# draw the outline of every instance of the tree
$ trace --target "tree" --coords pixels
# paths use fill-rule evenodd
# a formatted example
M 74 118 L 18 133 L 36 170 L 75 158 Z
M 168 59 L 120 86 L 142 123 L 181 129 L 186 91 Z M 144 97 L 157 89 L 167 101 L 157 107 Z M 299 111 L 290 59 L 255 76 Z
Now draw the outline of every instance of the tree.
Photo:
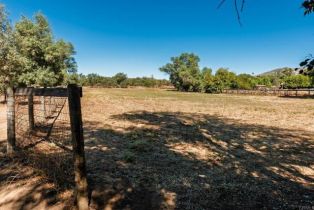
M 73 57 L 74 53 L 74 49 L 71 43 L 68 43 L 62 40 L 55 41 L 47 19 L 40 13 L 35 15 L 35 20 L 33 21 L 25 17 L 22 18 L 15 26 L 14 37 L 15 43 L 21 56 L 27 60 L 27 64 L 23 65 L 24 71 L 18 78 L 18 82 L 27 85 L 52 86 L 61 85 L 63 82 L 67 74 L 76 73 L 76 63 Z
M 272 82 L 270 77 L 268 76 L 257 76 L 256 79 L 256 85 L 264 85 L 268 87 L 271 87 L 272 86 Z
M 55 86 L 62 84 L 66 75 L 67 74 L 76 72 L 76 63 L 73 57 L 74 49 L 72 45 L 62 40 L 55 41 L 47 19 L 43 15 L 39 13 L 35 15 L 35 20 L 33 21 L 25 17 L 15 24 L 15 28 L 11 25 L 3 5 L 0 5 L 0 72 L 0 76 L 5 78 L 11 87 L 21 85 Z
M 284 79 L 284 88 L 307 88 L 311 86 L 311 82 L 309 77 L 304 75 L 291 75 L 293 76 L 289 76 L 285 78 Z
M 228 71 L 230 70 L 226 68 L 219 68 L 216 72 L 215 76 L 215 80 L 214 81 L 216 87 L 218 91 L 222 91 L 224 89 L 231 89 L 238 88 L 236 74 L 232 72 Z
M 200 88 L 200 75 L 201 77 L 199 66 L 198 64 L 200 60 L 198 56 L 192 53 L 184 53 L 180 55 L 181 56 L 171 58 L 171 62 L 160 68 L 160 71 L 164 72 L 170 75 L 170 80 L 173 85 L 179 90 L 184 91 L 198 91 Z
M 216 92 L 215 82 L 214 84 L 215 79 L 213 75 L 212 74 L 212 69 L 206 67 L 204 68 L 203 69 L 201 75 L 201 88 L 203 92 L 210 93 Z
M 92 73 L 93 74 L 88 74 L 86 77 L 86 82 L 88 86 L 95 86 L 101 83 L 102 78 L 98 74 Z
M 239 74 L 237 77 L 237 86 L 239 89 L 243 89 L 248 90 L 252 89 L 256 86 L 255 77 L 249 74 Z
M 306 59 L 300 63 L 300 68 L 296 69 L 297 70 L 299 74 L 308 75 L 313 77 L 314 75 L 314 59 L 311 55 L 310 57 Z
M 70 84 L 76 84 L 80 86 L 88 85 L 87 84 L 86 76 L 82 74 L 74 73 L 70 73 L 72 74 L 66 74 L 64 80 L 63 85 L 66 86 Z
M 9 20 L 6 12 L 4 6 L 0 4 L 0 77 L 4 79 L 7 84 L 11 87 L 14 85 L 17 80 L 18 76 L 25 72 L 24 66 L 28 63 L 27 59 L 20 54 L 14 38 L 14 32 Z
M 122 85 L 120 84 L 129 78 L 127 76 L 126 74 L 119 72 L 121 73 L 118 73 L 112 78 L 115 79 L 118 85 Z

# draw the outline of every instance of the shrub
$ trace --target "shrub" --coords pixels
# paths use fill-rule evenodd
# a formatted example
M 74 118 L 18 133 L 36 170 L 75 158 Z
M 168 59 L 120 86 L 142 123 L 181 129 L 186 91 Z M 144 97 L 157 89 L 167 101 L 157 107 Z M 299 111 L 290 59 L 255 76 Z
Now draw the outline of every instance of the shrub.
M 306 88 L 311 86 L 311 81 L 309 77 L 304 75 L 292 75 L 294 76 L 289 76 L 285 78 L 284 79 L 284 88 Z

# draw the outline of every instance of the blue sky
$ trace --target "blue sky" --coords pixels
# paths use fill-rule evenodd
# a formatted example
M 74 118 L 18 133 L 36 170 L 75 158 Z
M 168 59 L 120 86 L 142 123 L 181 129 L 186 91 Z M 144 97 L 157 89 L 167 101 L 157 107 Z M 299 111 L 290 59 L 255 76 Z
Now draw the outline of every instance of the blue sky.
M 88 0 L 5 0 L 0 2 L 5 4 L 13 22 L 19 19 L 21 15 L 31 17 L 35 12 L 40 11 L 46 15 L 53 29 L 56 38 L 62 38 L 73 43 L 77 52 L 76 57 L 80 73 L 89 73 L 93 72 L 110 76 L 118 72 L 125 72 L 131 77 L 153 75 L 157 78 L 168 78 L 164 73 L 159 72 L 159 67 L 170 61 L 170 57 L 178 55 L 183 52 L 193 52 L 201 57 L 201 67 L 207 66 L 216 69 L 220 67 L 227 67 L 237 73 L 259 73 L 279 67 L 289 66 L 294 67 L 306 56 L 314 52 L 314 15 L 304 17 L 300 5 L 303 0 L 246 0 L 246 8 L 242 15 L 243 26 L 241 28 L 236 19 L 233 3 L 229 0 L 221 9 L 216 10 L 220 0 Z

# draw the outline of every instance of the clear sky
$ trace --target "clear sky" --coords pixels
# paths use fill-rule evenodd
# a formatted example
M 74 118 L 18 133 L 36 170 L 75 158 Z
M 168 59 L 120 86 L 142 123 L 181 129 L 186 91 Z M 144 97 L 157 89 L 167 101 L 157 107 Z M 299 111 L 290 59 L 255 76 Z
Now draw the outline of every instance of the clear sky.
M 304 57 L 314 52 L 314 15 L 304 17 L 300 5 L 303 0 L 246 0 L 246 6 L 242 16 L 243 27 L 240 27 L 236 19 L 233 3 L 229 0 L 221 9 L 216 10 L 220 0 L 84 0 L 2 0 L 10 14 L 13 22 L 19 19 L 21 15 L 31 17 L 35 12 L 40 11 L 46 15 L 52 26 L 56 38 L 62 38 L 73 43 L 77 52 L 76 57 L 80 73 L 89 73 L 93 72 L 110 76 L 118 72 L 125 72 L 131 77 L 153 75 L 157 78 L 166 78 L 165 74 L 159 72 L 159 68 L 169 61 L 170 57 L 178 55 L 183 52 L 193 52 L 201 57 L 201 67 L 207 66 L 216 69 L 220 67 L 227 67 L 237 73 L 259 73 L 279 67 L 296 67 Z

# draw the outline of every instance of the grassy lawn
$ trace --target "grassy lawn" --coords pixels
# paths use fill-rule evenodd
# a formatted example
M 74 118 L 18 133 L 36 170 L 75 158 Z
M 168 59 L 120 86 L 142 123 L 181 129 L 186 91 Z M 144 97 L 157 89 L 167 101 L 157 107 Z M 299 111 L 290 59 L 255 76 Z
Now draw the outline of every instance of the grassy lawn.
M 312 208 L 314 204 L 314 122 L 314 104 L 312 99 L 301 99 L 259 96 L 214 95 L 197 93 L 181 93 L 169 90 L 149 89 L 97 89 L 85 88 L 82 101 L 88 175 L 91 188 L 91 207 L 95 209 L 286 209 Z M 0 196 L 8 195 L 8 190 L 24 188 L 32 190 L 24 197 L 38 201 L 35 207 L 60 208 L 68 205 L 66 201 L 71 195 L 71 188 L 65 187 L 64 180 L 52 179 L 43 166 L 37 168 L 26 161 L 22 162 L 17 159 L 7 158 L 2 155 L 0 179 Z M 21 205 L 21 201 L 6 198 L 6 203 L 0 201 L 0 207 L 7 205 Z M 0 144 L 4 152 L 4 138 Z M 3 115 L 5 109 L 0 109 Z

